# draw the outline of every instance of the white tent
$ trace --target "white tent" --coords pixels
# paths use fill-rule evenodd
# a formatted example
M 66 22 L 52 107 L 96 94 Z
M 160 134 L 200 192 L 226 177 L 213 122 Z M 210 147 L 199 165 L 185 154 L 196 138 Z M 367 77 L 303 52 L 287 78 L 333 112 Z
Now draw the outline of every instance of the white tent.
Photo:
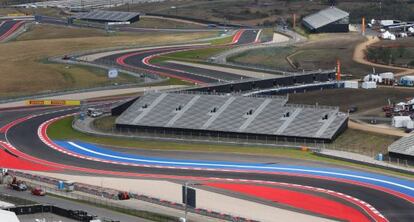
M 368 74 L 370 75 L 366 75 L 363 80 L 365 81 L 363 82 L 368 82 L 372 81 L 374 82 L 381 83 L 382 81 L 382 77 L 380 75 L 372 74 Z
M 0 210 L 0 214 L 1 222 L 20 222 L 15 213 L 10 211 Z
M 408 116 L 394 116 L 392 119 L 392 126 L 395 127 L 400 128 L 409 126 L 413 124 L 411 118 Z
M 383 39 L 396 40 L 396 36 L 388 31 L 384 31 L 386 32 L 384 32 L 379 36 Z

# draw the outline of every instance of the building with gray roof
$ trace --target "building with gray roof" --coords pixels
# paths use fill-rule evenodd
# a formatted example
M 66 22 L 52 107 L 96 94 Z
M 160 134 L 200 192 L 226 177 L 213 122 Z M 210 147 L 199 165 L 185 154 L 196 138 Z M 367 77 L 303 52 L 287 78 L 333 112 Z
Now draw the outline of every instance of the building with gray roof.
M 302 23 L 309 31 L 313 33 L 336 32 L 349 32 L 349 13 L 335 7 L 330 7 L 313 14 L 307 16 L 302 19 Z
M 95 10 L 85 13 L 80 13 L 75 16 L 77 19 L 90 21 L 99 22 L 128 22 L 132 23 L 138 21 L 140 16 L 140 13 L 136 12 L 130 12 L 114 11 Z
M 388 147 L 389 154 L 395 157 L 399 157 L 403 159 L 409 159 L 414 160 L 414 135 L 410 135 L 410 136 L 403 137 L 399 139 L 393 143 Z

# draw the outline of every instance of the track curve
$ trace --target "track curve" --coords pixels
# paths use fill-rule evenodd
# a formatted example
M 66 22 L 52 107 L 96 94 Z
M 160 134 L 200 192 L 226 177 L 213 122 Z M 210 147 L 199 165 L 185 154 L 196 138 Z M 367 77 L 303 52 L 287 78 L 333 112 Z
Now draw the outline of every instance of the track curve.
M 339 180 L 288 174 L 272 174 L 257 172 L 236 172 L 214 171 L 205 170 L 157 168 L 132 166 L 105 163 L 78 158 L 64 154 L 53 149 L 42 142 L 38 136 L 37 132 L 40 125 L 46 121 L 60 116 L 70 114 L 78 110 L 65 110 L 33 117 L 24 121 L 18 123 L 7 130 L 6 134 L 6 138 L 9 143 L 23 152 L 32 156 L 65 165 L 80 167 L 97 170 L 105 170 L 121 174 L 126 173 L 137 173 L 150 176 L 158 175 L 162 175 L 167 178 L 182 177 L 218 178 L 255 180 L 291 183 L 328 189 L 340 192 L 360 199 L 370 204 L 382 213 L 385 217 L 391 221 L 411 221 L 414 216 L 414 204 L 395 195 L 355 183 L 349 183 Z
M 115 54 L 98 59 L 94 62 L 104 64 L 109 61 L 123 67 L 144 71 L 160 76 L 177 78 L 186 81 L 202 85 L 224 81 L 230 81 L 241 78 L 243 76 L 238 76 L 234 74 L 214 71 L 210 70 L 200 73 L 190 72 L 178 66 L 174 67 L 159 66 L 157 65 L 151 64 L 150 60 L 155 57 L 161 55 L 181 51 L 187 51 L 206 48 L 213 48 L 242 45 L 256 43 L 260 31 L 252 29 L 250 30 L 239 30 L 234 36 L 231 44 L 219 46 L 202 46 L 198 45 L 192 46 L 171 47 L 171 46 L 125 53 Z
M 0 21 L 0 42 L 4 41 L 5 40 L 10 36 L 24 24 L 24 21 L 8 20 L 4 21 Z

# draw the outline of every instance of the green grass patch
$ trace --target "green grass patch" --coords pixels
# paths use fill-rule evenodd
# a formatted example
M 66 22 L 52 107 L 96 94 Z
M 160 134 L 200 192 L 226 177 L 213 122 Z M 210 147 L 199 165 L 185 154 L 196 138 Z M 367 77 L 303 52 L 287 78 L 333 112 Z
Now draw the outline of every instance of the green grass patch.
M 105 209 L 137 217 L 147 219 L 151 221 L 163 222 L 178 221 L 178 219 L 179 218 L 170 216 L 152 212 L 140 210 L 132 209 L 127 209 L 120 207 L 114 206 L 110 206 L 103 204 L 90 201 L 83 200 L 71 198 L 50 193 L 46 195 L 61 199 L 68 200 L 75 202 L 86 204 Z
M 229 36 L 221 38 L 215 39 L 209 42 L 213 45 L 223 45 L 231 43 L 233 39 L 233 35 L 231 36 Z
M 294 47 L 269 47 L 267 48 L 253 49 L 245 51 L 241 53 L 235 55 L 228 58 L 228 61 L 235 63 L 245 64 L 246 65 L 255 66 L 259 65 L 268 68 L 272 69 L 273 68 L 287 70 L 291 70 L 293 69 L 286 59 L 286 57 L 295 52 L 296 48 Z
M 209 58 L 214 55 L 224 51 L 228 49 L 228 47 L 210 47 L 212 48 L 207 48 L 194 50 L 182 51 L 168 54 L 158 57 L 155 58 L 151 60 L 151 63 L 160 63 L 169 60 L 175 60 L 191 62 L 204 62 Z
M 306 31 L 304 27 L 300 26 L 296 26 L 294 29 L 294 31 L 307 38 L 309 38 L 309 34 L 310 36 L 309 32 Z
M 190 85 L 188 86 L 194 85 L 194 83 L 182 80 L 175 78 L 168 78 L 166 81 L 155 83 L 146 84 L 145 86 L 158 86 L 175 85 Z
M 414 179 L 414 175 L 397 172 L 345 161 L 324 157 L 318 156 L 311 152 L 307 152 L 289 148 L 281 148 L 257 146 L 228 145 L 214 144 L 167 142 L 152 140 L 115 138 L 109 137 L 100 137 L 88 135 L 74 130 L 72 126 L 73 117 L 68 117 L 57 121 L 50 125 L 47 132 L 50 138 L 56 140 L 78 140 L 98 144 L 121 147 L 141 149 L 164 150 L 189 151 L 202 152 L 229 153 L 251 155 L 256 155 L 280 157 L 285 157 L 293 159 L 313 161 L 327 163 L 342 166 L 352 167 L 396 176 L 400 176 Z M 364 137 L 365 135 L 363 131 L 359 131 L 360 136 Z
M 343 134 L 338 137 L 332 145 L 345 148 L 346 150 L 361 153 L 365 155 L 373 156 L 379 153 L 383 153 L 384 154 L 388 152 L 387 147 L 400 138 L 396 136 L 385 135 L 368 132 L 362 132 L 362 134 L 360 130 L 351 129 L 347 129 Z

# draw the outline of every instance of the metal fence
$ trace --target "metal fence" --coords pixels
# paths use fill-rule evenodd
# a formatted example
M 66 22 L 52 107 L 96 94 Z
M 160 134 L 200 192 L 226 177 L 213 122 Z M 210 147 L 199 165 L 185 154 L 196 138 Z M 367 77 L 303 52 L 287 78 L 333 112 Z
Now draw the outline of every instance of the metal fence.
M 100 136 L 147 140 L 155 140 L 175 142 L 186 143 L 222 144 L 237 146 L 256 146 L 272 148 L 280 148 L 302 150 L 302 149 L 315 151 L 316 152 L 322 152 L 325 150 L 341 151 L 351 153 L 360 154 L 368 157 L 374 161 L 379 153 L 386 153 L 387 147 L 385 146 L 381 148 L 363 149 L 351 146 L 348 147 L 340 146 L 334 143 L 328 143 L 314 139 L 306 139 L 300 140 L 293 137 L 291 141 L 286 138 L 282 139 L 270 139 L 270 137 L 264 136 L 254 136 L 245 138 L 237 137 L 230 137 L 229 134 L 223 133 L 218 133 L 214 135 L 206 135 L 199 133 L 192 133 L 191 131 L 186 133 L 182 132 L 178 134 L 165 131 L 161 133 L 161 131 L 146 129 L 116 128 L 114 125 L 111 129 L 103 130 L 98 130 L 92 121 L 91 125 L 86 126 L 84 122 L 75 117 L 72 125 L 74 129 L 87 134 L 95 136 Z M 393 158 L 386 155 L 382 160 L 391 166 L 395 166 L 404 167 L 408 169 L 414 169 L 414 162 L 407 159 L 399 158 Z M 364 161 L 358 161 L 362 163 Z
M 46 192 L 67 198 L 78 200 L 114 209 L 120 209 L 135 216 L 137 211 L 144 212 L 133 208 L 133 207 L 125 205 L 119 202 L 117 194 L 122 191 L 79 183 L 75 183 L 75 191 L 79 191 L 77 193 L 73 192 L 67 192 L 57 189 L 58 179 L 17 171 L 8 171 L 17 176 L 24 178 L 28 187 L 38 187 L 44 189 Z M 236 222 L 255 222 L 255 220 L 239 217 L 226 213 L 214 211 L 202 208 L 191 208 L 191 207 L 186 210 L 193 213 L 219 219 Z M 184 204 L 172 202 L 170 201 L 152 197 L 145 195 L 128 192 L 131 198 L 175 209 L 184 211 L 185 207 Z M 159 220 L 156 221 L 178 221 L 178 217 L 167 216 L 160 214 L 153 213 Z M 42 185 L 35 181 L 52 185 L 52 186 Z M 87 195 L 82 195 L 81 193 L 85 193 Z M 53 187 L 54 184 L 56 187 Z

